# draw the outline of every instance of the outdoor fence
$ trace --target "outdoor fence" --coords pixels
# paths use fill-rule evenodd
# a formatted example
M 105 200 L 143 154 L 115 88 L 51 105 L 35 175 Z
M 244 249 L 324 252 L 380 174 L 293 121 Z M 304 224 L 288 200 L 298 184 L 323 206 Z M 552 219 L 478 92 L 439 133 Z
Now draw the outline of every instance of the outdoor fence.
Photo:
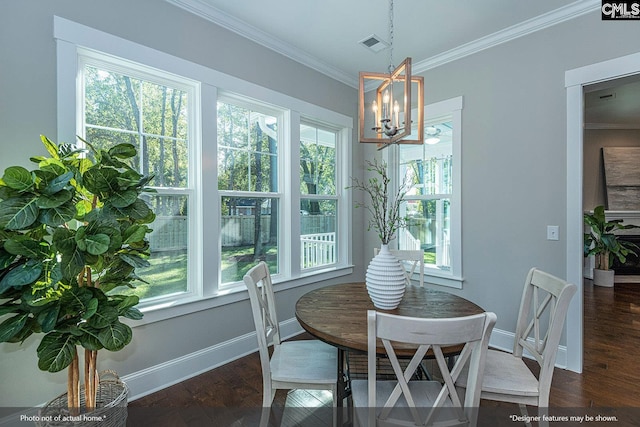
M 301 217 L 301 267 L 306 268 L 335 263 L 336 259 L 335 238 L 335 232 L 326 233 L 325 230 L 335 230 L 335 215 L 306 215 Z M 152 252 L 186 250 L 188 242 L 188 222 L 186 216 L 158 216 L 151 227 L 154 231 L 150 234 L 149 239 Z M 221 226 L 221 242 L 222 248 L 230 247 L 253 246 L 255 242 L 255 217 L 247 215 L 238 215 L 234 216 L 223 216 Z M 265 244 L 271 240 L 271 215 L 261 215 L 260 240 Z
M 335 233 L 319 233 L 317 234 L 313 234 L 301 235 L 301 268 L 309 268 L 336 263 Z

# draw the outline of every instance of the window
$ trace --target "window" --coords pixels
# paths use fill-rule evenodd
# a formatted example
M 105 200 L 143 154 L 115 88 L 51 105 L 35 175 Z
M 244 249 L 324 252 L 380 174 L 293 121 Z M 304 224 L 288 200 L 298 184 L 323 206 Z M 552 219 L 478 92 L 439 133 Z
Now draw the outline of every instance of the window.
M 82 86 L 80 104 L 83 119 L 81 132 L 86 140 L 97 149 L 107 149 L 119 143 L 131 143 L 138 149 L 138 156 L 134 160 L 140 172 L 154 177 L 149 184 L 157 193 L 147 196 L 147 202 L 154 210 L 157 219 L 149 226 L 154 230 L 148 235 L 151 251 L 150 266 L 136 269 L 137 274 L 143 279 L 134 290 L 116 289 L 117 293 L 134 293 L 144 300 L 156 300 L 168 295 L 187 294 L 195 290 L 195 284 L 188 278 L 191 247 L 188 230 L 194 225 L 189 213 L 196 209 L 193 183 L 188 173 L 191 151 L 189 143 L 192 124 L 192 100 L 195 88 L 194 83 L 139 66 L 135 66 L 91 52 L 86 52 L 80 56 L 79 69 Z
M 147 198 L 157 214 L 150 237 L 152 252 L 151 267 L 136 272 L 147 281 L 133 291 L 142 297 L 141 308 L 146 312 L 143 322 L 148 323 L 246 299 L 242 277 L 246 270 L 260 260 L 267 261 L 278 290 L 352 274 L 350 243 L 347 237 L 351 228 L 350 192 L 342 190 L 351 171 L 350 149 L 353 122 L 352 118 L 159 51 L 80 25 L 59 17 L 54 17 L 57 59 L 58 141 L 74 141 L 79 134 L 100 148 L 126 140 L 139 148 L 137 163 L 141 171 L 155 174 L 150 184 L 158 191 Z M 331 239 L 316 244 L 316 257 L 310 262 L 303 261 L 303 240 L 309 236 L 331 235 Z M 312 169 L 308 177 L 301 176 L 302 164 Z
M 300 269 L 309 269 L 333 264 L 337 262 L 336 242 L 336 225 L 338 210 L 337 204 L 338 200 L 336 188 L 336 149 L 337 133 L 314 125 L 306 124 L 301 124 L 300 129 L 300 234 L 301 246 Z
M 218 187 L 221 197 L 221 286 L 242 281 L 244 275 L 257 261 L 265 261 L 269 266 L 270 273 L 275 274 L 279 272 L 278 251 L 279 210 L 281 195 L 278 191 L 279 186 L 278 159 L 278 138 L 279 120 L 273 113 L 237 105 L 231 102 L 217 102 L 218 170 Z
M 421 145 L 398 145 L 398 178 L 407 180 L 411 185 L 402 208 L 403 214 L 408 218 L 406 227 L 398 232 L 398 244 L 400 249 L 420 249 L 424 250 L 425 274 L 432 276 L 428 282 L 459 287 L 461 278 L 460 241 L 460 129 L 462 98 L 458 98 L 425 107 L 425 115 L 431 119 L 425 122 L 425 142 Z

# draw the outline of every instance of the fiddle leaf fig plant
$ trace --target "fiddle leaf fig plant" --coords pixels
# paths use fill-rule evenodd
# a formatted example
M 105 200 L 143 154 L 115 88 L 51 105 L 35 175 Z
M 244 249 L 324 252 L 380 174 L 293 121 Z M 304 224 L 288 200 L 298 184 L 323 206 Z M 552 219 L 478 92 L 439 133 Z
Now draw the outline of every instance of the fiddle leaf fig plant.
M 590 231 L 584 234 L 584 257 L 594 255 L 596 262 L 596 268 L 603 270 L 609 270 L 614 263 L 614 257 L 618 259 L 620 263 L 624 263 L 628 255 L 635 255 L 637 250 L 639 250 L 638 246 L 631 242 L 620 240 L 614 232 L 620 230 L 636 228 L 640 227 L 630 224 L 622 224 L 623 219 L 607 220 L 606 218 L 604 206 L 600 205 L 595 208 L 592 213 L 584 213 L 584 222 L 590 227 Z
M 148 225 L 155 219 L 155 214 L 141 197 L 150 190 L 147 186 L 152 177 L 140 174 L 129 164 L 137 155 L 137 149 L 131 144 L 119 144 L 107 149 L 95 149 L 83 139 L 86 149 L 67 144 L 58 145 L 44 136 L 40 137 L 49 155 L 31 157 L 37 168 L 29 170 L 21 166 L 6 167 L 0 183 L 0 317 L 0 342 L 21 343 L 34 333 L 44 334 L 37 349 L 38 367 L 43 371 L 57 372 L 69 367 L 68 400 L 70 410 L 77 415 L 80 406 L 79 385 L 78 347 L 84 348 L 86 410 L 92 410 L 96 403 L 95 395 L 98 382 L 96 364 L 98 350 L 120 351 L 132 340 L 132 330 L 120 318 L 141 319 L 143 314 L 136 308 L 138 296 L 114 294 L 114 288 L 133 287 L 138 278 L 135 268 L 149 265 L 150 246 L 146 236 L 151 230 Z

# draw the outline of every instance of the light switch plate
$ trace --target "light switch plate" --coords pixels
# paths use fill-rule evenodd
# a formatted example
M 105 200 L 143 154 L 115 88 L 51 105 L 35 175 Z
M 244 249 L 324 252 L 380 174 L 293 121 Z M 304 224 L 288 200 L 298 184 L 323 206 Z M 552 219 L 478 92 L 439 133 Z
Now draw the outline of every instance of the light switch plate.
M 547 227 L 547 240 L 559 240 L 559 226 L 549 225 Z

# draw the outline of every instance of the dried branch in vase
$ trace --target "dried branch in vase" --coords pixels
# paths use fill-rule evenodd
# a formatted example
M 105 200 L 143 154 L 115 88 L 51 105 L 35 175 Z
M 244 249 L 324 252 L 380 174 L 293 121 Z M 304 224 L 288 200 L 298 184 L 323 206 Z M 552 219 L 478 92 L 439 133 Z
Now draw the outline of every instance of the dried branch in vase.
M 396 192 L 392 195 L 389 194 L 391 180 L 387 172 L 387 163 L 374 160 L 373 162 L 367 161 L 367 171 L 374 172 L 378 175 L 368 179 L 367 181 L 361 181 L 356 178 L 352 178 L 352 185 L 347 188 L 360 190 L 366 193 L 370 199 L 369 203 L 355 203 L 356 208 L 364 207 L 369 213 L 370 217 L 368 226 L 368 230 L 374 229 L 377 233 L 382 243 L 387 244 L 395 238 L 397 230 L 406 226 L 406 217 L 401 216 L 401 205 L 408 191 L 408 187 L 406 181 L 400 182 Z

